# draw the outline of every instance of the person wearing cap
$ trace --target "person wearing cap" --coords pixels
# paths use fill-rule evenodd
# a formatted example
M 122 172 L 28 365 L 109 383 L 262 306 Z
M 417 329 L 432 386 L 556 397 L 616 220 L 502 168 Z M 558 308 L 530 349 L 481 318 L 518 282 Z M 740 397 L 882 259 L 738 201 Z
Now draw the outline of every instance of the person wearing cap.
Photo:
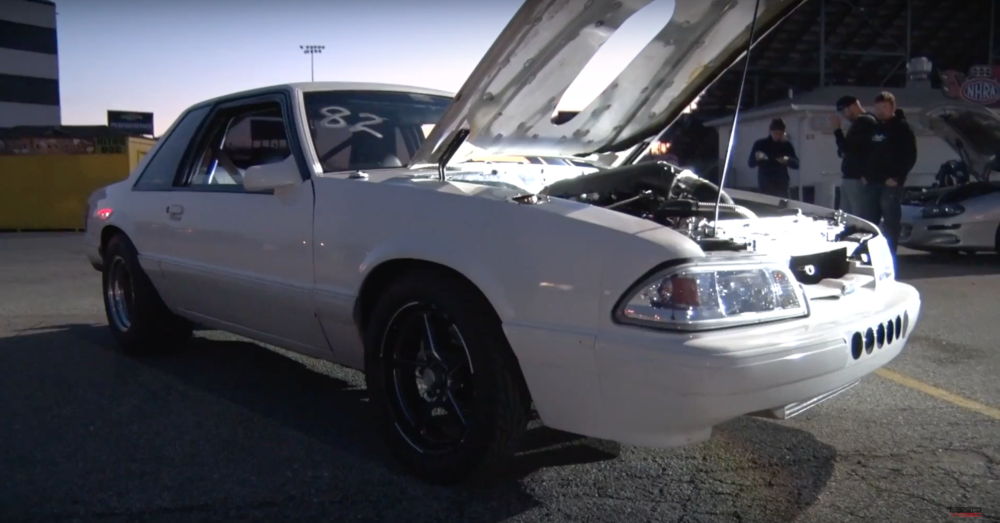
M 880 225 L 894 256 L 901 229 L 902 199 L 907 176 L 915 165 L 917 158 L 916 138 L 902 110 L 897 107 L 894 95 L 886 90 L 874 98 L 875 115 L 879 122 L 877 129 L 872 138 L 872 151 L 869 163 L 870 186 L 877 195 L 872 222 Z
M 794 148 L 787 138 L 785 124 L 781 118 L 775 118 L 770 124 L 769 129 L 770 133 L 768 137 L 757 140 L 752 147 L 748 163 L 749 167 L 758 169 L 758 187 L 761 193 L 786 199 L 789 199 L 790 178 L 788 169 L 799 169 L 799 161 Z
M 844 96 L 836 101 L 837 114 L 831 115 L 831 124 L 833 128 L 839 156 L 842 160 L 841 167 L 842 179 L 840 187 L 840 209 L 846 213 L 871 221 L 875 219 L 878 191 L 868 187 L 869 169 L 869 159 L 872 149 L 872 140 L 878 125 L 875 116 L 865 111 L 855 96 Z M 841 115 L 852 123 L 846 134 L 841 130 Z

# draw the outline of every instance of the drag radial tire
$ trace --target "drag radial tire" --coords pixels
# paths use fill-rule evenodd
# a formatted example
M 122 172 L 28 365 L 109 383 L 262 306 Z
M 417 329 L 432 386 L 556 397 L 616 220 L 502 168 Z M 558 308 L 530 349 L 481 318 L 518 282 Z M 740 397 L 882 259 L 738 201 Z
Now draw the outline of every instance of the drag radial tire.
M 378 299 L 370 316 L 365 333 L 365 376 L 371 404 L 380 429 L 392 453 L 412 473 L 427 482 L 442 485 L 464 482 L 477 483 L 490 480 L 514 454 L 526 429 L 530 412 L 530 397 L 516 357 L 508 344 L 495 311 L 480 293 L 468 283 L 441 271 L 427 270 L 405 274 L 387 287 Z
M 173 314 L 165 305 L 139 263 L 136 249 L 126 236 L 120 234 L 115 236 L 108 242 L 103 255 L 103 276 L 102 281 L 105 310 L 112 333 L 123 352 L 138 355 L 161 353 L 176 347 L 192 335 L 193 327 L 190 322 Z

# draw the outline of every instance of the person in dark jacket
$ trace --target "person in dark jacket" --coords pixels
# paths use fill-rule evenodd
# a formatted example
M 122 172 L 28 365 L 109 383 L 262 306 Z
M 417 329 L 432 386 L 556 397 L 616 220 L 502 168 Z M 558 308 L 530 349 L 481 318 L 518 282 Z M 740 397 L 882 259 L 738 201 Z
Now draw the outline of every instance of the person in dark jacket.
M 770 135 L 765 138 L 758 140 L 753 144 L 748 163 L 749 167 L 758 169 L 758 185 L 760 192 L 770 195 L 786 199 L 790 198 L 789 191 L 790 183 L 789 168 L 798 170 L 799 162 L 793 145 L 789 142 L 785 133 L 786 126 L 781 118 L 775 118 L 769 126 Z
M 878 124 L 874 115 L 865 111 L 855 96 L 843 96 L 836 103 L 837 114 L 831 115 L 831 119 L 839 155 L 842 159 L 841 167 L 842 177 L 840 188 L 840 207 L 844 212 L 871 221 L 875 216 L 877 192 L 867 187 L 868 163 L 872 145 L 872 137 Z M 841 127 L 841 115 L 851 122 L 850 128 L 845 135 Z
M 895 97 L 887 91 L 879 94 L 875 99 L 876 116 L 879 120 L 878 128 L 872 138 L 872 149 L 869 164 L 869 185 L 878 192 L 877 213 L 872 222 L 878 224 L 882 221 L 882 230 L 894 256 L 901 228 L 901 203 L 908 174 L 914 168 L 917 158 L 916 138 L 902 110 L 897 108 Z

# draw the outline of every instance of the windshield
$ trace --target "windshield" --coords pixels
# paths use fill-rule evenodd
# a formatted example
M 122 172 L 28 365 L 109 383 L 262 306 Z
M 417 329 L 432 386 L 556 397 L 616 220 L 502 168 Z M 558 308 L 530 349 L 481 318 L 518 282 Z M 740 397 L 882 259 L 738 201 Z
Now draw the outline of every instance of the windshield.
M 326 91 L 304 93 L 304 101 L 312 139 L 324 172 L 368 170 L 406 166 L 451 102 L 451 98 L 411 93 L 380 91 Z

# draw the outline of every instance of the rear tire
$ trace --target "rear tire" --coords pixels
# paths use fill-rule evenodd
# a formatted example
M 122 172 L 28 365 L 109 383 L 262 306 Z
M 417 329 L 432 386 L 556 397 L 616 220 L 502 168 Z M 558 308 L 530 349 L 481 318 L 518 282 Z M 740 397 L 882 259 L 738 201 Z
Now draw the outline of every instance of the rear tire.
M 371 403 L 381 431 L 392 453 L 412 473 L 427 482 L 444 485 L 485 480 L 498 473 L 514 454 L 527 427 L 531 402 L 517 359 L 506 340 L 498 318 L 489 303 L 471 285 L 436 271 L 421 271 L 402 276 L 378 298 L 365 333 L 365 375 Z
M 136 249 L 126 236 L 119 234 L 109 240 L 103 255 L 103 276 L 102 281 L 105 309 L 109 326 L 116 341 L 123 352 L 136 355 L 161 353 L 176 347 L 192 336 L 194 326 L 188 321 L 173 314 L 165 305 L 139 263 Z

